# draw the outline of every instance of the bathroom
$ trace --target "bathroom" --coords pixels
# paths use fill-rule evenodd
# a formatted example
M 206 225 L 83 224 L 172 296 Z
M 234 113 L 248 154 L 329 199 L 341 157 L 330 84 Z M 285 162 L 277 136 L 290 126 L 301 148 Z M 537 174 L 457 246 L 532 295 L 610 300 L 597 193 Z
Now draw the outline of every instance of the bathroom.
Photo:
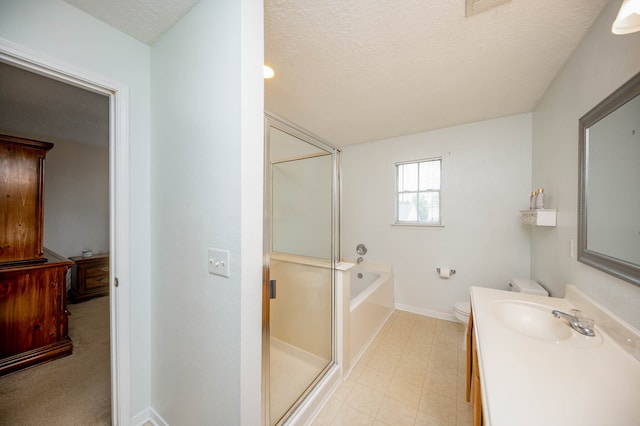
M 532 257 L 536 241 L 552 239 L 576 218 L 576 194 L 572 194 L 573 201 L 563 199 L 560 193 L 568 191 L 566 186 L 550 184 L 546 175 L 538 171 L 539 181 L 532 183 L 532 154 L 535 150 L 532 130 L 535 112 L 511 116 L 364 144 L 344 147 L 341 151 L 342 203 L 341 258 L 361 266 L 385 264 L 393 269 L 394 309 L 455 322 L 452 307 L 456 301 L 469 299 L 469 287 L 477 286 L 507 290 L 512 277 L 536 278 L 553 296 L 564 297 L 564 284 L 560 285 L 545 271 L 533 272 Z M 395 165 L 406 159 L 442 158 L 443 203 L 440 226 L 420 227 L 395 224 Z M 522 224 L 519 211 L 528 209 L 530 190 L 541 182 L 545 186 L 545 207 L 558 210 L 558 227 L 533 227 Z M 577 263 L 574 233 L 567 238 L 566 248 L 554 260 L 579 270 L 585 267 Z M 351 353 L 345 365 L 357 360 L 359 354 Z M 438 271 L 446 268 L 456 271 L 441 275 Z M 622 283 L 631 292 L 637 291 L 631 285 Z M 577 135 L 574 141 L 577 150 Z
M 609 35 L 610 18 L 602 17 L 558 75 L 535 111 L 434 130 L 341 147 L 341 258 L 356 262 L 360 256 L 364 263 L 393 265 L 395 309 L 455 322 L 452 307 L 457 300 L 468 300 L 470 286 L 479 286 L 506 290 L 513 276 L 536 279 L 552 296 L 564 297 L 566 284 L 574 284 L 637 328 L 640 324 L 637 308 L 638 288 L 598 272 L 577 261 L 577 208 L 578 146 L 577 119 L 638 70 L 640 64 L 631 65 L 604 84 L 584 71 L 585 63 L 596 70 L 604 66 L 608 73 L 617 73 L 598 60 L 603 54 L 616 64 L 626 55 L 597 45 L 603 36 L 609 44 L 637 50 L 637 36 L 625 39 Z M 419 227 L 395 225 L 395 165 L 401 161 L 442 158 L 442 226 Z M 530 192 L 539 187 L 545 187 L 545 207 L 558 210 L 558 224 L 554 227 L 531 227 L 522 224 L 518 211 L 528 209 Z M 589 98 L 577 100 L 559 95 L 564 91 L 587 93 Z M 438 268 L 456 269 L 451 277 L 440 277 Z M 355 249 L 360 244 L 365 244 L 368 252 L 362 257 Z

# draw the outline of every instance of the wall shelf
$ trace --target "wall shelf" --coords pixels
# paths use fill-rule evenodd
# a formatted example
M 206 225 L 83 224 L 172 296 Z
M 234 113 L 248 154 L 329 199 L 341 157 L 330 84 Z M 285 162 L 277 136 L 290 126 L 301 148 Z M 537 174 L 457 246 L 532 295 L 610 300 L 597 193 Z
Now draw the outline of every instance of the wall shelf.
M 557 209 L 540 209 L 536 210 L 531 210 L 521 211 L 521 219 L 522 223 L 527 225 L 544 226 L 556 226 L 557 216 Z

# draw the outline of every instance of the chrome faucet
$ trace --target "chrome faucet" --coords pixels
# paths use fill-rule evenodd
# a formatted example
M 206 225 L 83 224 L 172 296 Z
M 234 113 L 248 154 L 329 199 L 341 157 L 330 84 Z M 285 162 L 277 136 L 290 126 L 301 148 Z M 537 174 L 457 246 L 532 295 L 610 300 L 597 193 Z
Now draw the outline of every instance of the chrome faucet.
M 358 264 L 364 261 L 364 258 L 362 257 L 358 257 L 357 260 L 357 264 Z
M 566 320 L 573 329 L 584 335 L 589 336 L 595 336 L 595 333 L 593 329 L 593 320 L 585 317 L 581 315 L 580 311 L 575 309 L 571 311 L 575 314 L 571 315 L 561 311 L 553 310 L 552 313 L 556 318 L 560 318 Z

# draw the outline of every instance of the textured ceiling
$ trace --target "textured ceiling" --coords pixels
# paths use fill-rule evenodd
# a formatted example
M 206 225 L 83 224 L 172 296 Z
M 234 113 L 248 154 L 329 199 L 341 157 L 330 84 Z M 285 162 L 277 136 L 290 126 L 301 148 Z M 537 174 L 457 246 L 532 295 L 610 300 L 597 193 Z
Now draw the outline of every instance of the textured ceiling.
M 557 73 L 609 0 L 514 0 L 483 13 L 465 19 L 465 0 L 265 0 L 265 62 L 275 69 L 276 77 L 265 82 L 266 109 L 307 129 L 337 146 L 342 146 L 532 111 Z
M 265 81 L 265 109 L 298 124 L 338 147 L 531 111 L 598 15 L 610 0 L 513 0 L 488 11 L 465 19 L 465 0 L 265 0 L 265 62 L 273 66 L 276 72 L 275 78 Z M 151 44 L 195 5 L 199 0 L 64 0 L 76 7 L 147 44 Z M 91 113 L 84 120 L 92 120 Z
M 172 26 L 200 0 L 63 0 L 146 44 L 151 44 Z

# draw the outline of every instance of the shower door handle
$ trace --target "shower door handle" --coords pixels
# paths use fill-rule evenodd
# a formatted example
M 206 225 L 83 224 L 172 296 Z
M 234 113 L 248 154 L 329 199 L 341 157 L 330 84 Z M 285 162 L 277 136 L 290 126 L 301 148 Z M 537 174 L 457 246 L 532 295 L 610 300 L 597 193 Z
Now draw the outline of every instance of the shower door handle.
M 270 280 L 269 283 L 269 293 L 270 299 L 275 299 L 276 297 L 276 280 Z

